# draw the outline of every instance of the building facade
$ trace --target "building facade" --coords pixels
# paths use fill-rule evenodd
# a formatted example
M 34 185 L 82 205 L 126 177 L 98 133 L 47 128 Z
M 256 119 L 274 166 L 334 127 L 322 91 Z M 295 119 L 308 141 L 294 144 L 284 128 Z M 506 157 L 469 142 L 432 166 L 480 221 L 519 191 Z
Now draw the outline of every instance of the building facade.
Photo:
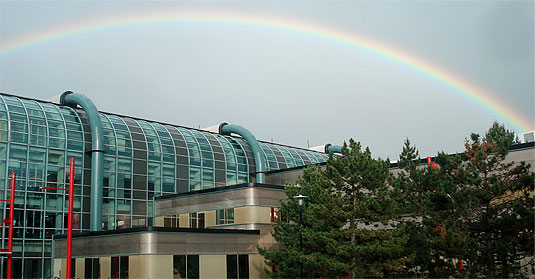
M 9 197 L 9 174 L 16 173 L 14 232 L 14 278 L 43 278 L 52 273 L 51 266 L 52 235 L 66 233 L 68 195 L 63 191 L 39 189 L 43 186 L 65 188 L 67 181 L 66 175 L 70 158 L 75 158 L 74 231 L 79 233 L 90 232 L 91 188 L 92 134 L 88 114 L 81 108 L 57 104 L 4 94 L 0 94 L 0 180 L 2 184 L 0 194 L 4 199 Z M 255 160 L 249 144 L 240 137 L 223 135 L 206 131 L 107 113 L 99 112 L 104 144 L 103 157 L 101 231 L 147 226 L 153 223 L 152 203 L 155 196 L 188 192 L 244 183 L 255 182 Z M 319 152 L 264 142 L 258 142 L 265 160 L 267 171 L 283 169 L 325 162 L 328 155 Z M 4 225 L 2 232 L 2 247 L 7 247 L 7 229 Z M 1 201 L 3 216 L 8 216 L 9 204 Z M 6 260 L 4 256 L 1 274 L 5 274 Z

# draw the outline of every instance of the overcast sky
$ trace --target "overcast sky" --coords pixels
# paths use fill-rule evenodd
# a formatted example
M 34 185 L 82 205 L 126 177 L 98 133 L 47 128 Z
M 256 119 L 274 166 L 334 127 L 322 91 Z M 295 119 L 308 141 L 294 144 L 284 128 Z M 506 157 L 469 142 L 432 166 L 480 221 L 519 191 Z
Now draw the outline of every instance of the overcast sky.
M 249 129 L 258 139 L 302 147 L 321 145 L 326 143 L 339 144 L 351 137 L 369 147 L 375 156 L 398 158 L 404 139 L 409 138 L 418 148 L 422 157 L 444 151 L 449 153 L 462 151 L 464 139 L 472 132 L 483 133 L 495 119 L 514 130 L 513 125 L 492 111 L 428 77 L 392 61 L 357 48 L 301 33 L 250 25 L 224 24 L 216 22 L 143 24 L 101 29 L 45 42 L 0 55 L 0 92 L 40 99 L 46 99 L 67 90 L 83 93 L 92 99 L 99 110 L 191 127 L 205 127 L 225 122 L 241 125 Z M 296 22 L 306 26 L 316 26 L 365 38 L 418 58 L 474 86 L 514 110 L 535 128 L 534 71 L 534 1 L 190 1 L 2 1 L 0 5 L 0 46 L 5 46 L 19 36 L 33 36 L 84 22 L 97 22 L 103 18 L 120 18 L 127 14 L 165 13 L 191 11 L 197 14 L 231 12 L 237 15 Z

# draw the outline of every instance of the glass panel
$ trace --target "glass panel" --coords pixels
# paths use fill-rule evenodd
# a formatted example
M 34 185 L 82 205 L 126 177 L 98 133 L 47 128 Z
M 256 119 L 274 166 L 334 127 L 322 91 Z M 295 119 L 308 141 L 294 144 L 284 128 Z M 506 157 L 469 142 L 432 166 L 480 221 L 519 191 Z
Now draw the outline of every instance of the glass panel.
M 130 174 L 117 173 L 117 188 L 124 188 L 131 189 L 131 185 L 132 179 Z
M 173 278 L 186 278 L 186 256 L 184 255 L 174 255 L 173 258 Z
M 120 259 L 120 277 L 121 279 L 125 279 L 128 278 L 129 264 L 129 257 L 127 256 L 121 256 Z
M 237 255 L 227 255 L 226 258 L 227 273 L 227 277 L 228 279 L 232 278 L 236 279 L 239 277 L 238 276 Z
M 238 268 L 239 278 L 242 279 L 248 279 L 249 277 L 249 270 L 248 259 L 248 255 L 239 255 L 238 258 Z
M 24 123 L 17 122 L 11 121 L 11 131 L 19 132 L 24 133 L 28 133 L 28 125 Z
M 45 178 L 45 166 L 40 164 L 39 165 L 33 164 L 28 164 L 28 173 L 27 171 L 28 176 L 27 176 L 29 180 L 34 180 L 38 181 L 43 182 Z
M 187 277 L 188 279 L 192 279 L 199 278 L 199 256 L 197 255 L 187 255 Z
M 30 134 L 37 135 L 46 136 L 46 127 L 33 125 L 30 125 Z
M 131 159 L 118 158 L 118 172 L 127 172 L 131 173 L 132 171 L 132 165 Z
M 46 138 L 47 137 L 43 136 L 30 135 L 29 138 L 29 144 L 34 145 L 42 146 L 46 146 Z
M 161 176 L 161 164 L 157 163 L 148 162 L 148 176 Z
M 65 147 L 65 140 L 63 139 L 53 138 L 49 138 L 48 141 L 48 146 L 50 147 L 64 149 Z
M 163 178 L 163 183 L 162 188 L 164 192 L 174 193 L 175 191 L 175 179 L 169 178 Z
M 48 164 L 53 165 L 65 165 L 65 152 L 61 150 L 49 149 L 48 156 Z
M 10 134 L 10 139 L 12 142 L 23 143 L 27 143 L 28 141 L 28 134 L 25 134 L 11 131 Z
M 10 145 L 10 149 L 9 156 L 10 160 L 26 161 L 27 159 L 27 146 L 14 144 L 12 144 Z
M 131 210 L 131 201 L 129 200 L 119 200 L 118 198 L 117 203 L 117 213 L 122 214 L 130 214 Z
M 226 210 L 227 216 L 227 223 L 230 224 L 234 223 L 234 209 L 232 208 Z
M 119 277 L 119 257 L 111 257 L 111 267 L 110 274 L 112 279 L 118 279 Z
M 105 171 L 103 174 L 103 185 L 104 187 L 108 187 L 112 189 L 115 188 L 115 175 L 114 173 L 110 173 Z M 123 178 L 122 182 L 124 183 L 124 178 Z M 124 174 L 120 174 L 123 176 L 124 176 Z M 124 184 L 123 185 L 123 189 L 124 188 Z M 129 186 L 126 188 L 130 188 Z
M 115 172 L 116 168 L 116 161 L 115 157 L 105 155 L 104 157 L 103 164 L 103 169 L 106 171 L 111 172 Z M 122 158 L 121 160 L 123 160 Z

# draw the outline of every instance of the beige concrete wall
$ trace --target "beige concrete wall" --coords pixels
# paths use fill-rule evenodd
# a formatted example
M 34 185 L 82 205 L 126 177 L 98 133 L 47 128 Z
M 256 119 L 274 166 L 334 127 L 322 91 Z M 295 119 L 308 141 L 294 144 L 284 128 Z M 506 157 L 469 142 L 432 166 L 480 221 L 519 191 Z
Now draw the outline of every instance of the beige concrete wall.
M 255 207 L 250 207 L 250 213 L 249 217 L 252 220 L 248 222 L 257 222 L 270 223 L 271 221 L 271 207 L 265 207 L 253 206 Z
M 148 259 L 148 255 L 132 255 L 134 256 L 129 256 L 129 278 L 136 279 L 144 279 L 149 278 L 149 273 L 148 275 L 149 270 L 147 265 Z
M 64 272 L 65 269 L 66 271 L 66 259 L 54 259 L 54 271 L 53 273 L 55 277 L 64 278 L 66 278 Z
M 84 278 L 85 274 L 85 259 L 83 258 L 76 258 L 76 264 L 75 277 L 78 278 Z
M 216 211 L 214 210 L 210 210 L 212 211 L 206 211 L 205 214 L 205 225 L 206 227 L 215 226 L 216 224 Z
M 226 255 L 199 255 L 199 274 L 200 278 L 226 278 Z
M 238 207 L 234 209 L 235 217 L 235 224 L 244 223 L 271 223 L 271 207 L 251 206 L 247 206 L 245 207 Z
M 147 257 L 149 260 L 148 265 L 149 273 L 149 277 L 145 278 L 173 278 L 173 255 L 151 255 Z
M 100 278 L 110 278 L 111 276 L 111 257 L 101 257 L 99 258 L 100 272 Z M 79 277 L 82 278 L 84 277 Z
M 179 217 L 179 227 L 182 228 L 188 228 L 189 226 L 189 214 L 180 214 Z
M 234 208 L 234 223 L 236 224 L 248 222 L 246 220 L 248 219 L 249 211 L 248 207 L 236 207 L 238 208 Z
M 135 255 L 133 256 L 129 256 L 129 278 L 134 279 L 161 278 L 173 278 L 173 255 Z
M 267 278 L 267 274 L 265 272 L 264 268 L 268 268 L 267 267 L 264 262 L 264 258 L 259 254 L 250 254 L 249 257 L 249 278 L 253 279 L 254 278 Z
M 155 227 L 164 227 L 164 216 L 157 216 L 159 217 L 155 217 Z

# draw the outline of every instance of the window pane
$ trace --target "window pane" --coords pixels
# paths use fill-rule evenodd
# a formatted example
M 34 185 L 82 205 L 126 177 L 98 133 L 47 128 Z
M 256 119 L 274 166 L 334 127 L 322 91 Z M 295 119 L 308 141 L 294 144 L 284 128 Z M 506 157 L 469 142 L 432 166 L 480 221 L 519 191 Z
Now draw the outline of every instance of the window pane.
M 188 279 L 192 279 L 199 278 L 199 256 L 197 255 L 187 255 L 187 277 Z
M 111 257 L 111 267 L 110 274 L 112 279 L 118 279 L 119 277 L 119 257 Z
M 100 275 L 100 271 L 99 260 L 98 258 L 95 258 L 91 260 L 93 261 L 92 266 L 93 264 L 92 277 L 90 278 L 98 279 Z
M 233 278 L 237 279 L 238 278 L 237 259 L 237 255 L 227 255 L 226 257 L 227 273 L 227 277 L 228 279 Z
M 120 258 L 120 277 L 121 279 L 125 279 L 128 278 L 129 264 L 129 257 L 127 256 L 123 256 L 121 257 Z
M 249 272 L 248 259 L 248 255 L 239 255 L 238 257 L 238 261 L 239 265 L 238 268 L 239 278 L 249 278 Z
M 63 166 L 65 163 L 65 152 L 60 150 L 49 149 L 48 158 L 48 164 L 55 165 L 59 165 Z
M 11 160 L 26 161 L 27 159 L 27 146 L 21 145 L 12 144 L 11 143 L 10 148 L 9 156 Z
M 31 147 L 30 146 L 29 155 L 29 161 L 32 162 L 43 164 L 45 163 L 46 154 L 46 150 L 45 148 Z
M 173 258 L 173 278 L 186 278 L 186 256 L 184 255 L 174 255 Z
M 84 277 L 87 278 L 92 278 L 92 259 L 90 258 L 86 258 L 85 261 L 85 266 Z

